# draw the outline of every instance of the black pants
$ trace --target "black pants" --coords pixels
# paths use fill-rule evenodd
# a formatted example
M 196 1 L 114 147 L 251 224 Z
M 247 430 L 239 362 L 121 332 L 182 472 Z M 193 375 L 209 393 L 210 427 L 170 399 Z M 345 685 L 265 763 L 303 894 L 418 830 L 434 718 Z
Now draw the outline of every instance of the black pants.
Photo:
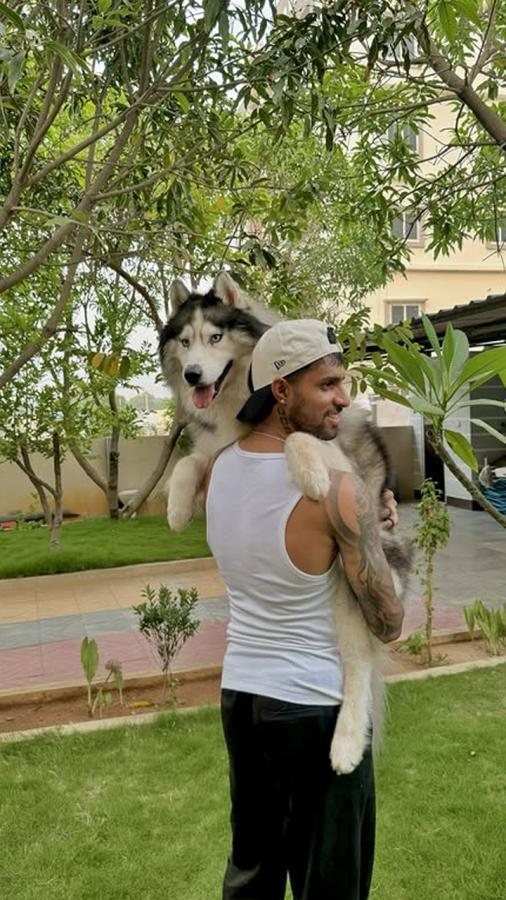
M 306 706 L 235 691 L 222 690 L 222 720 L 230 761 L 232 848 L 224 880 L 222 900 L 284 900 L 287 874 L 295 900 L 364 900 L 368 897 L 373 865 L 375 825 L 375 803 L 373 766 L 370 749 L 355 771 L 348 775 L 336 775 L 330 766 L 329 751 L 339 707 Z

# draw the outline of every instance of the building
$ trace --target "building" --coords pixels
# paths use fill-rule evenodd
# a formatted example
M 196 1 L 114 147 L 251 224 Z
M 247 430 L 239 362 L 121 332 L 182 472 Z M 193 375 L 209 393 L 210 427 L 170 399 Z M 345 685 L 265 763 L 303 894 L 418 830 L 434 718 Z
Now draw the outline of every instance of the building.
M 395 220 L 392 228 L 394 235 L 405 239 L 412 253 L 404 274 L 395 274 L 388 284 L 366 298 L 366 303 L 370 306 L 372 320 L 383 325 L 394 324 L 418 316 L 423 312 L 430 314 L 492 295 L 503 294 L 506 288 L 506 253 L 501 252 L 506 240 L 506 222 L 500 224 L 495 240 L 485 243 L 478 240 L 464 239 L 461 249 L 454 250 L 450 255 L 436 258 L 428 248 L 431 236 L 424 225 L 423 216 L 418 220 L 414 214 L 406 214 Z M 454 111 L 449 103 L 434 105 L 430 129 L 418 134 L 405 125 L 404 135 L 422 160 L 430 160 L 435 157 L 442 143 L 447 143 L 449 130 L 454 124 Z M 425 162 L 421 165 L 427 171 L 435 167 L 433 163 Z

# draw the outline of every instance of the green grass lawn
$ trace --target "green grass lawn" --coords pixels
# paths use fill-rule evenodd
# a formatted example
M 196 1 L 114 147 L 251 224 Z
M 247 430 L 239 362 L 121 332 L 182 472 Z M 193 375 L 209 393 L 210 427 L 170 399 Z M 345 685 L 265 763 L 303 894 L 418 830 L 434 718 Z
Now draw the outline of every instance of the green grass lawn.
M 2 897 L 29 900 L 217 900 L 229 842 L 227 768 L 217 709 L 162 718 L 153 725 L 61 738 L 51 736 L 0 748 L 0 824 Z M 506 773 L 504 746 L 506 715 L 506 665 L 494 669 L 394 685 L 391 690 L 391 716 L 383 753 L 377 766 L 378 840 L 371 900 L 501 900 L 504 896 L 504 854 L 506 826 Z
M 45 527 L 32 530 L 0 531 L 0 578 L 49 574 L 148 562 L 200 557 L 210 555 L 205 536 L 205 522 L 203 517 L 195 520 L 181 534 L 170 531 L 165 518 L 160 516 L 151 516 L 125 520 L 112 520 L 108 518 L 98 518 L 63 525 L 61 533 L 61 547 L 57 552 L 49 549 L 49 533 Z

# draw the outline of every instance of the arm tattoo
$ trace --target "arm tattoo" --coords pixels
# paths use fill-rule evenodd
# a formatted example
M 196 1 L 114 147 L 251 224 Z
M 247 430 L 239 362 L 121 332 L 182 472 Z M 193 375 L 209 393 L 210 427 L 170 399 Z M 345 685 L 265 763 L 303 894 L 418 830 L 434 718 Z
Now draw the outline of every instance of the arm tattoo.
M 398 637 L 403 616 L 402 606 L 396 595 L 391 573 L 381 543 L 378 512 L 361 479 L 349 473 L 335 472 L 331 480 L 331 487 L 326 502 L 326 508 L 339 548 L 345 574 L 358 601 L 370 630 L 384 643 Z

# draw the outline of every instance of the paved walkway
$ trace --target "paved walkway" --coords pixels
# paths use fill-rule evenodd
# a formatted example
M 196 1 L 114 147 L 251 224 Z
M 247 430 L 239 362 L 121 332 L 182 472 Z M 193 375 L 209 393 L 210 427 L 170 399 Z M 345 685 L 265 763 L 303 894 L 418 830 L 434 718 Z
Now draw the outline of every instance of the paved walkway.
M 198 632 L 182 649 L 175 668 L 180 669 L 221 664 L 225 647 L 228 606 L 224 586 L 212 560 L 157 563 L 110 569 L 0 581 L 0 693 L 83 681 L 79 649 L 84 635 L 97 638 L 102 666 L 110 658 L 119 659 L 127 676 L 158 671 L 157 658 L 138 629 L 132 607 L 142 601 L 141 593 L 144 586 L 197 587 L 200 598 L 197 614 L 202 623 Z M 495 606 L 505 601 L 504 585 L 506 570 L 506 534 L 486 513 L 451 510 L 453 533 L 449 547 L 438 557 L 436 580 L 439 588 L 436 604 L 435 628 L 463 628 L 463 618 L 460 608 L 478 597 Z M 415 579 L 408 601 L 403 633 L 408 634 L 423 623 L 424 615 L 420 586 Z M 402 506 L 402 527 L 409 531 L 416 514 L 413 506 Z

